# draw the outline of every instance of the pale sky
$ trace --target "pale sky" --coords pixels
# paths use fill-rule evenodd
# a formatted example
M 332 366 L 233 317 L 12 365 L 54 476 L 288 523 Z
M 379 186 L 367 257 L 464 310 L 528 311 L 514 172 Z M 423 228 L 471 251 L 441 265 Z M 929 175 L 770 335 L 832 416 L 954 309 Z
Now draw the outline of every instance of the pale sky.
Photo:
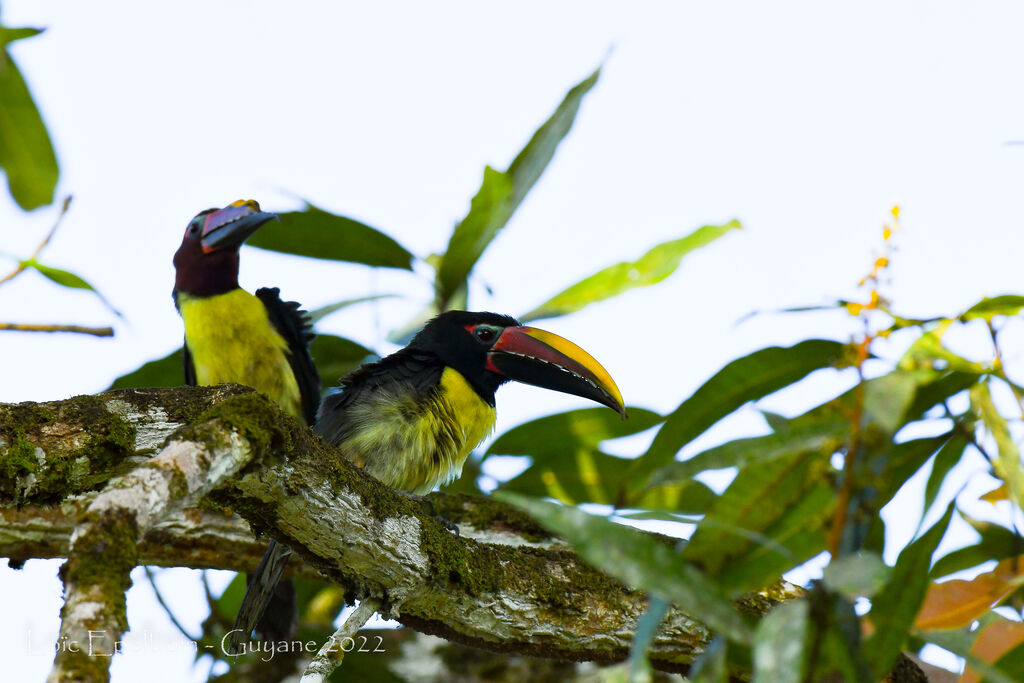
M 420 257 L 444 248 L 453 224 L 465 214 L 486 163 L 502 170 L 571 87 L 606 59 L 605 69 L 550 168 L 479 264 L 471 295 L 473 308 L 520 314 L 590 273 L 706 224 L 739 218 L 746 228 L 688 257 L 672 279 L 567 317 L 537 323 L 581 344 L 609 369 L 629 403 L 668 412 L 727 361 L 759 348 L 817 336 L 846 339 L 856 327 L 841 315 L 763 316 L 735 325 L 746 313 L 853 297 L 879 248 L 881 227 L 894 203 L 903 209 L 890 293 L 899 312 L 915 316 L 955 314 L 985 296 L 1021 291 L 1024 148 L 1006 143 L 1024 139 L 1023 8 L 1019 3 L 871 2 L 846 10 L 816 2 L 624 3 L 362 3 L 180 2 L 155 7 L 144 3 L 6 0 L 3 24 L 47 27 L 46 34 L 11 46 L 47 122 L 61 163 L 60 193 L 76 200 L 42 262 L 74 271 L 96 285 L 126 317 L 117 321 L 90 295 L 58 289 L 31 272 L 0 288 L 0 321 L 115 325 L 115 339 L 0 333 L 0 401 L 50 400 L 99 391 L 113 378 L 180 345 L 182 328 L 171 301 L 172 257 L 187 221 L 201 209 L 253 197 L 269 210 L 297 209 L 299 197 L 387 231 Z M 310 308 L 373 292 L 400 292 L 407 297 L 334 315 L 321 327 L 387 351 L 382 334 L 414 314 L 429 298 L 428 273 L 370 273 L 366 268 L 293 259 L 249 249 L 242 252 L 242 286 L 275 285 Z M 61 588 L 54 562 L 30 562 L 22 573 L 0 568 L 0 592 L 7 607 L 0 652 L 24 680 L 42 679 L 53 658 L 39 652 L 56 632 Z M 55 219 L 55 207 L 25 214 L 0 190 L 0 252 L 28 256 Z M 530 417 L 584 405 L 579 399 L 525 387 L 508 387 L 498 394 L 498 433 Z M 119 658 L 114 680 L 201 678 L 187 652 Z M 767 408 L 792 415 L 844 388 L 830 378 L 812 378 L 807 387 L 766 399 Z M 145 589 L 129 599 L 133 632 L 148 628 L 172 634 Z M 718 426 L 692 449 L 765 428 L 752 408 Z M 986 355 L 985 337 L 969 330 L 953 340 L 966 353 Z M 1006 335 L 1011 375 L 1022 363 L 1019 324 Z M 167 574 L 169 591 L 198 591 L 189 572 Z M 184 610 L 183 620 L 194 627 L 204 615 Z

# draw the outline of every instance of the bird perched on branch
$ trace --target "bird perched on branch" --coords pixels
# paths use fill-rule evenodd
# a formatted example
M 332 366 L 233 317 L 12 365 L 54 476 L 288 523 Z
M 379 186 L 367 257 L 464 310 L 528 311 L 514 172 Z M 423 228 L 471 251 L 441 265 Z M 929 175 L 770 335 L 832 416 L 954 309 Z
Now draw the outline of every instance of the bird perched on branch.
M 261 211 L 257 202 L 239 200 L 224 208 L 204 210 L 191 220 L 173 260 L 176 271 L 174 301 L 184 321 L 184 372 L 186 385 L 211 385 L 230 382 L 250 386 L 274 400 L 283 411 L 309 424 L 313 423 L 320 401 L 320 380 L 308 349 L 313 336 L 310 321 L 297 303 L 281 301 L 278 288 L 262 288 L 251 294 L 238 287 L 239 248 L 247 238 L 276 215 Z M 295 599 L 294 588 L 290 581 L 278 583 L 274 596 L 275 606 L 257 629 L 269 640 L 287 639 L 294 627 Z
M 468 454 L 494 429 L 496 389 L 511 380 L 585 397 L 607 406 L 626 416 L 621 394 L 607 371 L 583 349 L 556 334 L 522 325 L 513 317 L 491 313 L 448 311 L 431 320 L 403 350 L 352 371 L 323 399 L 314 430 L 351 460 L 385 484 L 413 494 L 424 494 L 459 477 Z M 266 607 L 266 599 L 281 576 L 292 552 L 285 545 L 274 544 L 263 558 L 239 610 L 232 652 L 247 638 Z

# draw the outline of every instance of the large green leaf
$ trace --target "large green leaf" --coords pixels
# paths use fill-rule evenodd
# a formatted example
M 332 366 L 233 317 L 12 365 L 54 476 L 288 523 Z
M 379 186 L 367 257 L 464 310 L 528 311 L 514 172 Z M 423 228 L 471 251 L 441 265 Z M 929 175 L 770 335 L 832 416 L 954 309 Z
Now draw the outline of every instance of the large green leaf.
M 1024 471 L 1021 466 L 1020 453 L 1009 431 L 1006 419 L 999 413 L 993 402 L 987 383 L 978 383 L 971 388 L 970 393 L 971 402 L 995 441 L 997 446 L 997 457 L 993 463 L 993 467 L 998 477 L 1004 481 L 1012 499 L 1019 508 L 1024 508 Z
M 95 287 L 79 276 L 71 272 L 44 265 L 32 258 L 21 262 L 25 268 L 32 268 L 48 279 L 57 284 L 65 287 L 90 291 L 112 312 L 119 317 L 123 317 L 121 313 L 115 308 L 110 303 Z
M 838 367 L 844 362 L 846 346 L 838 342 L 818 339 L 805 341 L 790 347 L 768 347 L 729 363 L 699 388 L 669 416 L 646 453 L 635 461 L 629 475 L 631 486 L 644 487 L 651 472 L 670 463 L 681 448 L 721 419 L 750 401 L 759 399 L 799 380 L 815 370 L 827 367 Z
M 631 435 L 648 429 L 663 420 L 659 414 L 641 408 L 629 407 L 630 420 L 622 421 L 616 413 L 603 408 L 582 409 L 544 417 L 516 427 L 499 437 L 488 449 L 487 454 L 524 455 L 532 457 L 532 464 L 525 471 L 501 485 L 502 489 L 539 497 L 551 497 L 570 504 L 585 502 L 614 505 L 618 507 L 667 509 L 682 512 L 698 513 L 702 511 L 715 495 L 703 484 L 653 491 L 641 501 L 626 500 L 623 496 L 621 472 L 629 466 L 629 460 L 602 452 L 598 447 L 602 441 Z
M 592 303 L 613 297 L 631 289 L 656 284 L 671 275 L 679 266 L 683 257 L 693 250 L 711 243 L 731 230 L 741 228 L 739 221 L 733 220 L 723 225 L 707 225 L 684 237 L 656 245 L 634 262 L 622 262 L 604 269 L 571 286 L 520 317 L 524 321 L 555 317 L 577 311 Z
M 971 569 L 990 560 L 998 561 L 1020 555 L 1024 550 L 1024 539 L 1012 530 L 997 524 L 985 522 L 974 522 L 961 513 L 980 535 L 978 543 L 955 550 L 937 560 L 929 573 L 932 580 L 964 570 Z
M 322 334 L 317 334 L 310 347 L 310 351 L 321 378 L 321 386 L 325 389 L 336 385 L 342 377 L 358 367 L 369 358 L 376 356 L 373 351 L 349 339 L 332 335 Z
M 663 420 L 656 412 L 630 405 L 628 409 L 629 420 L 624 420 L 615 412 L 601 407 L 578 409 L 543 417 L 514 427 L 497 438 L 485 452 L 489 455 L 527 455 L 537 457 L 544 457 L 579 448 L 595 449 L 602 441 L 629 436 L 649 429 Z
M 804 670 L 806 661 L 805 648 L 809 625 L 809 604 L 804 600 L 797 600 L 778 605 L 762 619 L 755 632 L 753 650 L 754 669 L 753 674 L 753 683 L 798 683 L 804 679 Z
M 147 362 L 135 370 L 115 379 L 108 389 L 181 386 L 184 382 L 183 361 L 182 348 L 179 347 L 166 356 L 162 358 Z
M 472 200 L 469 212 L 455 228 L 437 271 L 437 299 L 440 310 L 447 309 L 449 301 L 460 288 L 464 288 L 469 274 L 486 248 L 504 226 L 550 162 L 559 144 L 571 128 L 583 98 L 598 81 L 600 68 L 571 89 L 552 115 L 535 133 L 503 174 L 489 167 L 485 168 L 483 181 L 480 189 Z
M 8 43 L 40 33 L 38 29 L 11 29 L 0 27 L 0 167 L 5 171 L 9 189 L 13 198 L 22 209 L 31 210 L 52 202 L 59 175 L 58 164 L 49 134 L 21 73 L 6 49 Z
M 741 643 L 749 643 L 752 635 L 750 627 L 735 609 L 717 583 L 676 553 L 671 546 L 647 534 L 586 513 L 574 507 L 529 498 L 506 492 L 496 492 L 495 497 L 525 510 L 551 531 L 567 539 L 585 560 L 627 584 L 645 591 L 678 605 L 683 611 L 698 618 L 711 628 Z
M 327 212 L 308 203 L 305 210 L 279 214 L 280 222 L 269 222 L 245 241 L 249 246 L 307 257 L 357 263 L 378 267 L 387 267 L 412 270 L 413 254 L 387 234 L 355 220 Z
M 986 297 L 968 309 L 960 316 L 961 320 L 967 321 L 975 319 L 982 319 L 990 322 L 995 315 L 1017 315 L 1024 307 L 1024 296 L 1016 295 L 1003 295 L 990 298 Z
M 872 669 L 875 680 L 879 680 L 890 670 L 903 646 L 922 603 L 929 584 L 928 573 L 932 556 L 948 527 L 954 508 L 952 502 L 942 518 L 930 529 L 901 552 L 893 569 L 890 580 L 872 601 L 870 617 L 876 631 L 864 645 L 864 654 Z
M 926 484 L 922 508 L 922 520 L 929 511 L 936 499 L 947 474 L 961 459 L 968 443 L 963 434 L 956 432 L 951 439 L 944 444 L 936 454 L 932 462 L 932 468 Z
M 811 500 L 807 495 L 819 482 L 828 466 L 828 457 L 804 446 L 795 442 L 784 456 L 743 467 L 724 493 L 715 501 L 691 538 L 683 556 L 699 562 L 710 571 L 716 573 L 727 571 L 733 557 L 749 552 L 752 546 L 761 547 L 768 552 L 788 554 L 780 540 L 766 536 L 764 532 L 802 502 Z M 821 509 L 800 510 L 803 517 L 819 520 L 829 512 L 831 497 L 827 496 L 819 501 Z M 802 524 L 790 525 L 791 532 L 801 528 Z M 772 582 L 772 577 L 766 577 L 766 582 Z
M 745 553 L 731 556 L 725 568 L 717 577 L 721 585 L 736 594 L 770 585 L 779 579 L 783 573 L 805 562 L 824 550 L 826 542 L 826 528 L 835 512 L 836 496 L 834 488 L 828 482 L 818 481 L 784 511 L 780 517 L 756 535 L 752 534 Z

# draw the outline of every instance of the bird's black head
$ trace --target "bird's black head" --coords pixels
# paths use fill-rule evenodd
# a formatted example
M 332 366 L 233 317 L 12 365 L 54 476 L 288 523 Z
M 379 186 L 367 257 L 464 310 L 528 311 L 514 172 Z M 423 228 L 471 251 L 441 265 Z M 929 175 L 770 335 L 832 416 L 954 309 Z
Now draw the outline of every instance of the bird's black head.
M 261 226 L 271 219 L 276 218 L 276 214 L 261 211 L 257 202 L 253 200 L 239 200 L 221 209 L 209 209 L 201 212 L 191 220 L 186 229 L 182 242 L 173 259 L 176 271 L 175 291 L 200 296 L 210 296 L 227 292 L 238 287 L 239 256 L 238 251 L 242 243 Z
M 494 406 L 494 393 L 502 383 L 511 380 L 585 397 L 612 408 L 625 417 L 624 404 L 615 383 L 605 369 L 584 350 L 562 337 L 540 329 L 523 326 L 511 316 L 485 312 L 448 311 L 434 318 L 413 339 L 408 348 L 427 351 L 437 356 L 445 365 L 458 371 L 485 401 Z

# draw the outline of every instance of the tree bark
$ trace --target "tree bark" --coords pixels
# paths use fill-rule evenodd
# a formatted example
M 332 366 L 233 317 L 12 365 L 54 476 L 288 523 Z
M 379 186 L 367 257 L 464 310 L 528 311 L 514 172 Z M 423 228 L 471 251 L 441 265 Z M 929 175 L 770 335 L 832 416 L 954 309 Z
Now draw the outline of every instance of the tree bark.
M 246 534 L 244 524 L 209 509 L 201 511 L 183 509 L 204 495 L 204 506 L 223 506 L 291 548 L 307 563 L 302 573 L 315 572 L 345 589 L 350 600 L 373 597 L 382 601 L 381 613 L 425 633 L 494 651 L 578 661 L 614 662 L 627 658 L 638 619 L 646 609 L 646 597 L 584 563 L 567 547 L 515 508 L 486 498 L 434 494 L 424 499 L 397 492 L 365 474 L 262 396 L 237 386 L 116 391 L 44 404 L 0 405 L 0 552 L 19 559 L 70 554 L 61 574 L 69 584 L 62 633 L 80 634 L 89 629 L 77 605 L 85 597 L 102 606 L 104 627 L 119 635 L 124 626 L 123 578 L 135 563 L 251 569 L 263 547 Z M 663 620 L 649 653 L 655 668 L 684 672 L 711 635 L 697 619 L 672 608 Z M 737 602 L 742 611 L 758 616 L 778 602 L 799 596 L 799 588 L 781 584 Z M 82 579 L 107 577 L 98 596 Z M 459 524 L 460 535 L 453 535 L 437 517 Z M 118 548 L 112 559 L 99 548 Z

